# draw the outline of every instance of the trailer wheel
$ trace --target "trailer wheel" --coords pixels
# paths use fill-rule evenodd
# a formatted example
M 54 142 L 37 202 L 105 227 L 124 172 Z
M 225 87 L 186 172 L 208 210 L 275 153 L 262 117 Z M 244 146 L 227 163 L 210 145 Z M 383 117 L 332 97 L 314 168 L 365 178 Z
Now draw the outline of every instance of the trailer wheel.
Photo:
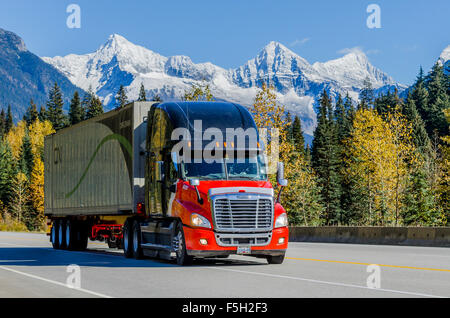
M 133 223 L 133 257 L 136 259 L 142 259 L 143 257 L 143 253 L 141 245 L 141 231 L 139 221 L 135 220 Z
M 270 255 L 271 256 L 267 256 L 267 262 L 270 264 L 282 264 L 284 260 L 285 256 L 285 254 L 281 254 L 283 255 L 274 256 Z
M 123 226 L 123 245 L 124 255 L 127 259 L 133 257 L 133 252 L 131 244 L 132 244 L 132 228 L 130 220 L 126 220 Z
M 86 250 L 88 243 L 88 231 L 87 227 L 86 222 L 80 221 L 81 222 L 73 223 L 74 228 L 73 233 L 74 231 L 74 249 L 81 251 Z
M 59 221 L 55 220 L 52 222 L 51 235 L 51 242 L 54 249 L 59 249 Z
M 76 241 L 77 235 L 76 236 L 77 227 L 75 226 L 75 222 L 67 219 L 66 224 L 65 239 L 66 243 L 66 247 L 68 250 L 72 250 L 74 249 L 76 245 Z
M 176 258 L 177 264 L 181 266 L 186 265 L 191 265 L 193 261 L 193 257 L 187 254 L 186 245 L 183 228 L 183 226 L 181 222 L 179 222 L 177 226 L 176 235 L 175 233 L 174 241 L 174 245 L 176 253 Z
M 61 220 L 59 221 L 58 232 L 58 240 L 59 248 L 62 249 L 66 249 L 66 224 L 65 220 Z

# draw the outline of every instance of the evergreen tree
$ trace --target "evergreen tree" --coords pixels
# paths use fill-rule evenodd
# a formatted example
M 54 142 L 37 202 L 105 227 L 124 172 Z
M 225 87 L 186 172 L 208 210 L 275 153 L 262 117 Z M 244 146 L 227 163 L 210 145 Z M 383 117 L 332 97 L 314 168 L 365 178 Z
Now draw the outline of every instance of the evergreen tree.
M 18 168 L 20 172 L 24 173 L 27 177 L 28 179 L 30 178 L 33 166 L 34 157 L 33 156 L 32 147 L 30 137 L 28 131 L 26 131 L 24 136 L 23 139 L 20 151 L 20 155 L 18 164 Z
M 5 134 L 6 134 L 10 131 L 13 126 L 13 117 L 11 109 L 11 105 L 8 105 L 8 107 L 6 119 L 5 130 Z
M 47 115 L 47 113 L 44 106 L 41 106 L 40 109 L 38 116 L 38 118 L 41 122 L 45 122 L 43 121 L 48 120 Z
M 7 141 L 5 139 L 0 141 L 0 200 L 7 206 L 9 205 L 9 201 L 11 197 L 11 181 L 14 175 L 14 159 L 10 148 Z
M 429 98 L 428 109 L 429 115 L 428 113 L 427 129 L 430 136 L 435 130 L 440 137 L 448 134 L 447 122 L 444 115 L 443 110 L 450 107 L 449 96 L 448 98 L 446 83 L 444 75 L 443 68 L 439 63 L 435 63 L 430 73 L 427 77 L 426 83 L 428 88 Z
M 360 98 L 359 109 L 366 109 L 371 108 L 373 107 L 374 99 L 374 92 L 372 84 L 369 78 L 368 77 L 364 80 L 363 85 L 363 87 L 360 93 Z
M 299 154 L 304 155 L 305 149 L 305 142 L 302 130 L 300 118 L 296 115 L 292 124 L 292 138 L 295 149 Z
M 412 136 L 415 147 L 421 155 L 425 157 L 430 155 L 431 148 L 431 144 L 430 139 L 426 131 L 424 123 L 416 107 L 412 92 L 409 92 L 405 103 L 402 109 L 402 113 L 411 124 L 413 132 L 413 136 Z
M 158 94 L 155 94 L 152 99 L 152 101 L 157 102 L 163 102 L 163 100 L 161 98 Z
M 423 120 L 428 133 L 430 137 L 433 136 L 429 133 L 432 131 L 428 128 L 429 119 L 430 121 L 429 115 L 428 96 L 428 92 L 425 87 L 425 83 L 422 66 L 420 68 L 419 73 L 416 80 L 415 84 L 413 86 L 412 97 L 417 110 L 419 114 Z
M 61 91 L 59 87 L 55 81 L 54 85 L 51 89 L 49 93 L 49 97 L 47 103 L 47 118 L 52 124 L 55 130 L 58 130 L 65 127 L 68 121 L 67 118 L 63 112 L 63 100 Z
M 69 112 L 69 120 L 71 125 L 77 124 L 78 123 L 84 120 L 85 112 L 81 104 L 81 103 L 78 91 L 75 91 L 73 97 L 71 101 Z
M 0 142 L 3 137 L 5 133 L 6 121 L 6 115 L 3 109 L 2 109 L 0 113 Z
M 144 87 L 143 83 L 141 83 L 139 96 L 137 101 L 147 101 L 146 96 L 145 88 Z
M 330 224 L 338 222 L 338 218 L 340 213 L 340 192 L 339 167 L 339 151 L 337 143 L 337 135 L 336 128 L 334 123 L 332 103 L 326 91 L 324 89 L 319 101 L 318 124 L 314 133 L 314 137 L 312 149 L 312 164 L 317 174 L 318 179 L 318 183 L 321 189 L 321 196 L 324 200 L 325 212 L 325 218 L 326 224 Z
M 87 109 L 86 115 L 86 119 L 92 118 L 104 113 L 102 102 L 100 100 L 97 96 L 93 96 Z
M 126 94 L 125 89 L 123 85 L 120 85 L 119 91 L 117 92 L 116 97 L 116 104 L 118 108 L 121 108 L 128 104 L 128 98 Z
M 32 98 L 30 101 L 30 104 L 23 118 L 27 123 L 27 125 L 29 125 L 38 119 L 39 113 L 38 115 L 37 107 Z

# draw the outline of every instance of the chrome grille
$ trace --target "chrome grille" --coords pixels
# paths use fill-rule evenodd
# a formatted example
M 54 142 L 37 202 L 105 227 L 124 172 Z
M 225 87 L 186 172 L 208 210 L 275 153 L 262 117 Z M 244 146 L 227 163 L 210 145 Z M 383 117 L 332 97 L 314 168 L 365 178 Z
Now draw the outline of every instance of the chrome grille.
M 228 231 L 237 230 L 241 231 L 262 230 L 269 230 L 272 228 L 273 216 L 272 198 L 258 196 L 254 196 L 250 199 L 239 198 L 239 195 L 234 195 L 230 197 L 220 197 L 213 200 L 213 207 L 216 229 Z

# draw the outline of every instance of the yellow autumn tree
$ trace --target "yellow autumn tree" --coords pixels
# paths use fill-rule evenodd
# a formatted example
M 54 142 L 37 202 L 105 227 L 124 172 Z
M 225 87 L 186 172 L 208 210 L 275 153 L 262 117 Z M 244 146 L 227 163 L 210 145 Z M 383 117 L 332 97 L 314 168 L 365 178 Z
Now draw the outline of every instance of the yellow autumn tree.
M 22 121 L 18 122 L 17 126 L 13 126 L 9 132 L 6 137 L 6 139 L 10 145 L 11 151 L 15 159 L 18 160 L 20 155 L 20 150 L 22 145 L 23 137 L 25 136 L 27 127 L 27 123 L 26 122 L 22 120 Z
M 438 191 L 439 193 L 439 201 L 443 209 L 445 216 L 445 223 L 450 221 L 450 136 L 448 135 L 442 137 L 443 143 L 441 147 L 441 157 L 439 161 L 440 169 L 442 172 L 440 176 Z M 450 124 L 450 108 L 446 108 L 444 112 L 448 124 Z
M 393 139 L 392 140 L 394 147 L 393 160 L 394 158 L 394 197 L 395 201 L 394 214 L 394 224 L 398 226 L 400 213 L 402 207 L 402 198 L 406 188 L 410 168 L 414 165 L 418 167 L 424 163 L 418 161 L 421 161 L 421 157 L 416 154 L 416 150 L 412 139 L 413 135 L 413 131 L 411 123 L 401 114 L 400 110 L 397 105 L 387 113 L 385 121 L 388 123 Z
M 364 202 L 361 206 L 361 220 L 362 224 L 377 225 L 385 225 L 386 221 L 392 219 L 393 202 L 395 202 L 392 189 L 395 187 L 395 161 L 394 154 L 396 150 L 393 141 L 394 137 L 389 126 L 374 110 L 368 109 L 359 109 L 355 115 L 352 130 L 349 138 L 344 143 L 347 153 L 345 160 L 344 175 L 353 186 L 352 192 L 361 193 L 360 198 L 364 198 Z
M 252 111 L 255 122 L 266 144 L 265 152 L 269 159 L 269 164 L 276 167 L 273 163 L 279 161 L 283 162 L 285 166 L 285 178 L 290 182 L 281 196 L 281 203 L 288 213 L 290 222 L 294 224 L 315 225 L 319 225 L 322 207 L 319 201 L 316 179 L 312 169 L 308 166 L 302 153 L 295 151 L 295 146 L 288 138 L 289 127 L 291 123 L 284 106 L 278 103 L 274 87 L 263 84 L 255 99 Z M 277 185 L 275 171 L 271 171 L 269 178 L 273 185 Z M 274 147 L 278 147 L 277 151 L 272 152 Z M 279 155 L 275 159 L 272 154 Z
M 43 227 L 45 218 L 44 213 L 44 165 L 42 161 L 39 156 L 35 157 L 34 164 L 30 179 L 29 192 L 29 198 L 31 202 L 30 221 L 31 227 L 34 229 L 38 229 Z
M 44 141 L 44 137 L 55 132 L 50 121 L 43 121 L 37 120 L 28 127 L 32 150 L 34 157 L 39 157 L 43 154 Z

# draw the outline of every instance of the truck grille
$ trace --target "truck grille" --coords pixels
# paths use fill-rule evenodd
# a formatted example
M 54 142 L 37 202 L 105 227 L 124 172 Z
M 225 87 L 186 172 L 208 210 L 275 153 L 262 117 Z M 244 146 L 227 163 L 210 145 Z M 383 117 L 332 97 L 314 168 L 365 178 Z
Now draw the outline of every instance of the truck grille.
M 215 199 L 213 205 L 216 230 L 237 230 L 241 231 L 248 230 L 271 230 L 272 226 L 273 211 L 272 200 L 271 198 L 264 198 L 258 197 L 254 199 L 238 199 L 234 195 L 233 198 L 221 197 Z

